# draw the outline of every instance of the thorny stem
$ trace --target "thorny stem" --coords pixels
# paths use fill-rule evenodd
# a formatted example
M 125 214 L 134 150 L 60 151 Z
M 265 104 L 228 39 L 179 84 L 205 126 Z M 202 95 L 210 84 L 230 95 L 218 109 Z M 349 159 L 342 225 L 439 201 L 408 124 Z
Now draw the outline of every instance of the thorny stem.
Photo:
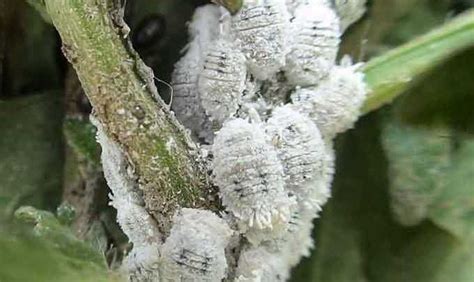
M 455 54 L 471 46 L 474 46 L 474 11 L 472 11 L 458 17 L 449 23 L 411 42 L 393 50 L 381 56 L 371 60 L 364 66 L 364 71 L 370 92 L 362 110 L 363 114 L 373 111 L 390 102 L 409 88 L 415 78 L 428 71 L 443 61 Z
M 197 161 L 198 156 L 196 147 L 164 103 L 158 96 L 153 81 L 153 75 L 130 46 L 127 36 L 127 28 L 115 0 L 44 0 L 47 11 L 63 42 L 63 52 L 75 69 L 86 94 L 94 108 L 94 114 L 104 127 L 107 135 L 121 145 L 142 191 L 146 209 L 155 217 L 164 232 L 169 231 L 170 219 L 177 207 L 209 208 L 213 209 L 214 202 L 209 199 L 210 192 L 207 176 L 202 165 Z

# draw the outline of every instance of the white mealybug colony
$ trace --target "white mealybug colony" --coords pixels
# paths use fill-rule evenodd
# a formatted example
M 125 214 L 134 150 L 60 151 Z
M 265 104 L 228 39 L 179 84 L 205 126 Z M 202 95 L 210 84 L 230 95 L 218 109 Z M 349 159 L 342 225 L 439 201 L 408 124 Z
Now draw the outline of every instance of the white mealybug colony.
M 332 166 L 326 154 L 326 146 L 317 126 L 311 120 L 308 116 L 300 113 L 290 105 L 275 108 L 271 117 L 266 124 L 266 131 L 271 140 L 272 145 L 276 148 L 280 161 L 282 162 L 286 187 L 290 192 L 296 196 L 299 203 L 307 208 L 312 209 L 319 210 L 321 205 L 325 203 L 326 199 L 311 197 L 315 190 L 325 190 L 323 194 L 329 195 L 329 187 L 327 187 L 327 183 L 321 182 Z
M 358 117 L 367 92 L 360 66 L 345 58 L 338 66 L 336 60 L 342 31 L 361 16 L 364 10 L 365 0 L 246 0 L 241 10 L 232 16 L 213 4 L 198 8 L 189 26 L 190 41 L 185 54 L 176 65 L 172 78 L 174 94 L 172 107 L 178 119 L 189 129 L 196 140 L 210 150 L 207 156 L 213 183 L 218 189 L 224 211 L 219 215 L 207 210 L 182 209 L 175 215 L 172 229 L 165 240 L 155 227 L 145 228 L 149 219 L 138 201 L 118 201 L 118 194 L 124 192 L 124 199 L 135 200 L 132 187 L 119 189 L 129 182 L 114 179 L 115 175 L 108 175 L 115 186 L 113 204 L 128 206 L 118 217 L 135 246 L 126 262 L 130 279 L 159 281 L 286 281 L 292 268 L 313 247 L 312 224 L 329 197 L 334 168 L 333 137 L 351 127 Z M 107 155 L 110 150 L 104 150 L 109 165 L 115 165 Z M 103 146 L 109 146 L 104 138 Z
M 285 56 L 287 47 L 288 25 L 289 15 L 285 5 L 285 0 L 246 0 L 242 8 L 236 15 L 232 17 L 232 27 L 236 40 L 245 56 L 251 73 L 256 77 L 260 79 L 267 79 L 272 77 L 285 63 Z
M 225 221 L 210 211 L 193 209 L 182 209 L 175 215 L 172 228 L 170 234 L 161 248 L 160 271 L 160 275 L 161 281 L 220 281 L 225 278 L 227 267 L 227 263 L 225 255 L 225 249 L 230 239 L 232 232 Z
M 310 88 L 302 88 L 296 91 L 292 96 L 294 105 L 310 116 L 319 128 L 325 138 L 330 139 L 352 127 L 354 123 L 360 115 L 360 109 L 366 97 L 367 90 L 365 85 L 363 72 L 358 71 L 360 65 L 352 65 L 350 59 L 344 58 L 341 65 L 333 68 L 327 79 L 323 80 L 318 87 Z
M 340 39 L 339 19 L 336 14 L 324 0 L 316 0 L 303 5 L 299 5 L 296 9 L 290 23 L 291 31 L 290 41 L 291 49 L 286 58 L 286 63 L 285 70 L 289 83 L 293 85 L 305 86 L 318 84 L 320 80 L 327 76 L 335 63 L 339 47 Z
M 199 77 L 198 87 L 202 105 L 207 114 L 212 121 L 216 121 L 220 124 L 235 113 L 240 105 L 242 93 L 246 86 L 246 74 L 245 59 L 242 53 L 235 48 L 234 44 L 228 40 L 221 38 L 214 42 L 208 51 L 205 57 L 203 70 Z
M 216 135 L 212 149 L 214 156 L 212 166 L 215 182 L 219 187 L 223 205 L 237 218 L 242 230 L 254 227 L 261 229 L 287 223 L 290 215 L 290 210 L 293 203 L 284 189 L 283 169 L 277 157 L 277 153 L 271 145 L 267 143 L 267 138 L 260 123 L 251 123 L 242 119 L 234 119 L 225 123 L 223 127 Z

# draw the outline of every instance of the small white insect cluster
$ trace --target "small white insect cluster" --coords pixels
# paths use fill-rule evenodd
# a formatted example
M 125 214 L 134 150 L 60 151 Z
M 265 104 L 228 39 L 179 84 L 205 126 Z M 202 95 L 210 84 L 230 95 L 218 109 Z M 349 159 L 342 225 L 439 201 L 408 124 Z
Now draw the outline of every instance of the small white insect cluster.
M 211 168 L 214 182 L 218 188 L 225 211 L 221 219 L 207 211 L 183 210 L 175 219 L 175 225 L 161 250 L 162 264 L 161 279 L 167 281 L 204 281 L 219 281 L 223 279 L 239 281 L 284 281 L 288 279 L 290 270 L 312 247 L 312 223 L 330 196 L 330 188 L 334 171 L 334 156 L 332 141 L 336 135 L 352 127 L 358 116 L 367 91 L 359 64 L 353 65 L 348 57 L 336 63 L 342 31 L 363 15 L 366 0 L 246 0 L 241 10 L 233 16 L 215 5 L 208 5 L 197 9 L 189 27 L 190 41 L 181 60 L 175 66 L 172 84 L 174 88 L 173 110 L 178 118 L 190 131 L 193 137 L 210 150 Z M 228 243 L 238 237 L 238 252 L 230 252 Z M 227 262 L 236 261 L 232 267 Z

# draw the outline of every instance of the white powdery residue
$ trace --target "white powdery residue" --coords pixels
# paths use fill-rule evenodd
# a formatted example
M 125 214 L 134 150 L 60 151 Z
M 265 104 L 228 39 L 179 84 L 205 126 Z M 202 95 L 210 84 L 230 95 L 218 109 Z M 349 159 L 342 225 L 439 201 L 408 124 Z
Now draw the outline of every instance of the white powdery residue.
M 172 75 L 173 99 L 172 108 L 180 122 L 191 131 L 193 137 L 210 142 L 213 137 L 212 123 L 207 117 L 204 110 L 201 105 L 201 99 L 197 88 L 199 76 L 203 68 L 204 60 L 204 53 L 208 48 L 210 43 L 218 37 L 219 31 L 219 27 L 220 9 L 215 5 L 208 5 L 197 8 L 189 27 L 189 32 L 191 40 L 187 48 L 187 52 L 176 64 Z
M 235 114 L 241 103 L 242 92 L 246 89 L 246 73 L 245 58 L 241 52 L 227 39 L 222 38 L 213 42 L 212 46 L 209 48 L 205 57 L 203 70 L 200 75 L 198 85 L 202 106 L 211 120 L 221 124 L 231 116 Z
M 289 16 L 284 0 L 257 0 L 255 1 L 244 1 L 244 5 L 240 11 L 232 18 L 232 30 L 242 51 L 246 57 L 250 72 L 257 78 L 264 80 L 270 78 L 284 66 L 287 49 L 288 26 Z
M 250 123 L 242 119 L 234 119 L 225 123 L 222 129 L 217 133 L 213 147 L 214 159 L 212 165 L 215 182 L 219 188 L 223 204 L 239 221 L 239 228 L 244 232 L 250 228 L 262 229 L 275 227 L 280 224 L 287 225 L 291 210 L 294 205 L 294 199 L 289 197 L 284 189 L 283 170 L 275 150 L 267 142 L 264 130 L 259 123 Z
M 340 17 L 340 21 L 341 31 L 343 32 L 351 25 L 357 21 L 363 16 L 366 11 L 366 4 L 367 0 L 335 0 L 334 5 L 338 15 Z
M 291 97 L 296 108 L 309 115 L 312 120 L 316 123 L 326 140 L 330 140 L 340 133 L 352 128 L 355 122 L 360 117 L 360 111 L 367 94 L 367 89 L 362 72 L 358 71 L 359 65 L 348 65 L 348 59 L 343 59 L 343 64 L 339 66 L 334 67 L 329 77 L 322 82 L 318 87 L 312 88 L 304 88 L 296 90 Z
M 295 12 L 290 24 L 291 33 L 290 40 L 291 51 L 286 55 L 286 64 L 285 71 L 289 84 L 303 86 L 316 85 L 324 78 L 328 75 L 335 63 L 339 47 L 341 33 L 339 27 L 339 20 L 335 12 L 326 4 L 321 1 L 315 1 L 305 5 L 301 5 L 296 8 Z
M 299 205 L 311 210 L 320 210 L 322 204 L 326 203 L 330 190 L 330 186 L 325 180 L 327 176 L 332 170 L 332 162 L 328 157 L 326 151 L 326 145 L 322 137 L 318 128 L 309 117 L 294 110 L 291 104 L 276 108 L 273 112 L 271 117 L 266 124 L 266 131 L 271 143 L 278 152 L 278 156 L 282 163 L 286 186 L 284 187 L 296 196 Z
M 290 268 L 288 264 L 279 253 L 275 253 L 270 251 L 264 247 L 255 247 L 257 248 L 252 248 L 242 251 L 239 260 L 238 267 L 236 271 L 236 282 L 273 282 L 286 281 L 289 277 L 290 273 L 289 272 Z
M 221 281 L 225 278 L 227 270 L 227 263 L 225 253 L 225 249 L 232 235 L 232 230 L 227 226 L 226 222 L 210 211 L 184 208 L 177 212 L 174 217 L 173 224 L 169 237 L 166 240 L 161 249 L 160 270 L 161 281 L 210 281 L 214 282 Z
M 117 220 L 122 229 L 134 246 L 132 252 L 123 265 L 123 270 L 127 272 L 131 280 L 143 281 L 157 277 L 157 266 L 159 254 L 158 246 L 161 241 L 161 235 L 154 219 L 146 212 L 141 198 L 138 193 L 138 186 L 127 171 L 128 164 L 120 147 L 113 141 L 107 137 L 102 126 L 98 120 L 91 116 L 91 121 L 97 128 L 97 140 L 100 144 L 102 149 L 101 157 L 105 179 L 112 192 L 111 196 L 111 205 L 115 207 L 117 211 Z

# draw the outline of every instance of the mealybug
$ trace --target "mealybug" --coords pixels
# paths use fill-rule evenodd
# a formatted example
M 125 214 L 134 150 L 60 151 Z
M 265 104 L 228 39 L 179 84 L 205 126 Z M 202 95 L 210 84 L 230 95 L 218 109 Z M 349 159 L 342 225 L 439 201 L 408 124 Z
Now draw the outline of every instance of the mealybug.
M 204 60 L 204 66 L 199 78 L 198 85 L 202 106 L 211 120 L 221 124 L 236 112 L 241 101 L 241 97 L 246 85 L 246 72 L 245 59 L 243 55 L 229 40 L 223 39 L 217 39 L 208 50 Z
M 238 43 L 247 60 L 251 72 L 257 79 L 268 79 L 284 66 L 287 46 L 288 26 L 289 15 L 286 9 L 284 0 L 249 0 L 244 3 L 243 7 L 232 19 L 232 28 Z
M 192 40 L 187 47 L 187 53 L 175 64 L 175 68 L 172 75 L 172 85 L 174 92 L 172 99 L 172 108 L 180 122 L 193 133 L 194 137 L 210 142 L 213 136 L 212 125 L 206 116 L 204 110 L 201 105 L 197 86 L 199 75 L 203 68 L 203 63 L 204 59 L 202 54 L 206 51 L 210 43 L 217 37 L 219 30 L 219 24 L 220 12 L 218 7 L 214 5 L 208 5 L 196 10 L 189 28 L 189 33 Z
M 231 230 L 223 220 L 210 211 L 185 208 L 179 211 L 175 216 L 173 220 L 173 225 L 169 236 L 161 247 L 160 272 L 160 278 L 164 281 L 220 281 L 225 278 L 227 267 L 227 263 L 225 255 L 225 249 L 232 234 Z
M 286 187 L 291 193 L 297 197 L 298 204 L 312 210 L 321 210 L 321 205 L 326 202 L 330 189 L 330 185 L 322 180 L 326 179 L 328 174 L 332 173 L 332 162 L 328 157 L 326 151 L 326 145 L 322 137 L 318 128 L 309 117 L 296 111 L 291 104 L 274 109 L 272 116 L 266 123 L 266 129 L 267 135 L 271 138 L 271 142 L 277 151 L 280 160 L 283 166 Z M 325 192 L 314 193 L 315 190 L 322 190 Z M 323 198 L 317 198 L 323 195 Z
M 363 73 L 357 70 L 361 65 L 351 65 L 347 63 L 351 60 L 343 59 L 343 65 L 334 67 L 330 74 L 318 87 L 312 88 L 304 88 L 296 90 L 292 97 L 293 103 L 302 111 L 309 115 L 312 120 L 316 123 L 326 140 L 332 139 L 339 133 L 343 132 L 352 127 L 354 123 L 358 118 L 360 114 L 360 109 L 366 97 L 367 91 Z
M 296 9 L 290 25 L 291 31 L 290 43 L 291 49 L 286 58 L 285 72 L 290 84 L 303 86 L 316 85 L 324 78 L 328 75 L 335 62 L 339 47 L 340 39 L 339 19 L 333 10 L 327 4 L 317 1 L 309 4 L 298 6 Z
M 255 281 L 264 282 L 281 282 L 286 281 L 289 277 L 289 272 L 290 268 L 283 258 L 281 257 L 279 253 L 275 253 L 271 252 L 264 247 L 259 247 L 255 248 L 251 248 L 243 251 L 240 256 L 236 273 L 236 282 L 251 282 Z
M 214 159 L 212 164 L 215 183 L 218 185 L 223 204 L 238 220 L 241 230 L 245 231 L 253 227 L 261 229 L 287 223 L 290 215 L 290 209 L 294 203 L 284 190 L 284 184 L 282 167 L 275 150 L 267 142 L 265 134 L 261 125 L 257 123 L 250 123 L 242 119 L 234 119 L 224 123 L 223 127 L 216 135 L 213 146 Z
M 366 4 L 367 0 L 335 0 L 334 5 L 337 13 L 340 18 L 340 24 L 342 33 L 351 25 L 357 21 L 362 17 L 366 10 Z

